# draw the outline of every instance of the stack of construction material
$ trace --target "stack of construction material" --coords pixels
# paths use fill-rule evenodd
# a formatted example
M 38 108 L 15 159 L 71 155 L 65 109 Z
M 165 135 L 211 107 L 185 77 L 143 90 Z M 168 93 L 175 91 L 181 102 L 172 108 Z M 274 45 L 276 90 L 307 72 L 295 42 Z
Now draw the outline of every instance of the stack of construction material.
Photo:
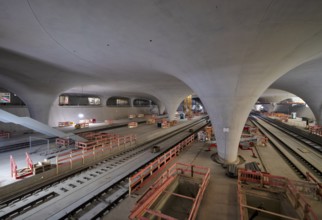
M 309 126 L 309 128 L 308 128 L 310 133 L 313 134 L 321 136 L 322 134 L 322 127 L 318 125 L 313 125 L 315 126 Z
M 46 160 L 42 161 L 44 162 L 39 162 L 36 164 L 34 164 L 33 169 L 33 174 L 38 174 L 46 171 L 50 169 L 51 169 L 51 162 Z
M 58 127 L 66 127 L 74 125 L 73 124 L 73 122 L 67 121 L 63 122 L 58 122 Z
M 259 171 L 260 173 L 261 169 L 259 167 L 257 162 L 249 162 L 251 163 L 246 163 L 245 165 L 245 169 L 248 170 L 255 171 Z
M 0 138 L 10 138 L 10 132 L 2 131 L 0 131 Z
M 238 172 L 237 165 L 235 164 L 229 164 L 227 167 L 226 174 L 227 176 L 233 178 L 237 178 L 238 176 Z
M 82 123 L 90 123 L 90 119 L 81 119 L 83 120 L 79 120 L 80 125 Z
M 169 124 L 171 125 L 169 126 L 174 126 L 178 123 L 177 122 L 176 120 L 172 120 L 172 122 L 171 120 Z
M 55 142 L 57 147 L 63 147 L 61 146 L 65 147 L 68 147 L 71 143 L 71 139 L 67 138 L 56 138 L 56 142 Z
M 87 133 L 80 135 L 84 137 L 89 141 L 85 142 L 76 142 L 75 145 L 76 148 L 85 149 L 87 150 L 99 147 L 105 147 L 107 146 L 112 147 L 116 147 L 121 145 L 122 144 L 133 142 L 137 139 L 135 135 L 129 135 L 121 136 L 118 134 L 114 134 L 94 132 L 89 132 Z
M 170 126 L 170 122 L 169 124 L 167 120 L 163 120 L 161 124 L 161 127 L 164 128 L 168 128 Z
M 109 119 L 108 119 L 104 121 L 104 123 L 109 124 L 113 124 L 113 120 Z
M 89 123 L 80 123 L 75 125 L 75 129 L 78 129 L 85 128 L 89 127 Z
M 146 124 L 155 124 L 156 122 L 155 118 L 148 118 L 146 122 Z
M 136 122 L 129 122 L 128 124 L 128 128 L 134 128 L 138 127 L 138 123 Z

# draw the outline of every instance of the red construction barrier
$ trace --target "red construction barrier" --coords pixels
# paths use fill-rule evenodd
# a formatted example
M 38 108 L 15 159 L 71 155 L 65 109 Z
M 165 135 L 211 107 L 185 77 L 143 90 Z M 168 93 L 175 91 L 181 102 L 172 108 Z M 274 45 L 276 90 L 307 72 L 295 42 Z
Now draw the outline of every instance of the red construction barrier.
M 193 202 L 190 210 L 189 215 L 186 219 L 191 220 L 196 218 L 197 212 L 202 198 L 206 187 L 209 181 L 210 173 L 210 169 L 205 167 L 197 166 L 190 164 L 176 163 L 172 166 L 158 178 L 158 180 L 150 186 L 149 190 L 140 198 L 135 206 L 131 212 L 129 219 L 146 219 L 144 216 L 147 212 L 157 219 L 164 219 L 171 220 L 176 219 L 159 211 L 153 210 L 151 208 L 153 204 L 159 197 L 163 193 L 164 193 L 185 199 L 192 200 Z M 179 193 L 169 192 L 165 189 L 179 176 L 184 176 L 187 178 L 200 180 L 198 192 L 195 197 L 186 196 Z
M 71 143 L 71 139 L 67 138 L 56 138 L 56 142 L 55 143 L 57 147 L 64 146 L 64 147 L 68 147 Z
M 26 151 L 26 162 L 27 166 L 26 168 L 18 169 L 15 161 L 12 155 L 10 155 L 10 159 L 11 177 L 12 177 L 16 179 L 20 179 L 25 177 L 28 176 L 33 175 L 33 163 L 28 153 Z
M 67 127 L 73 125 L 73 122 L 67 121 L 63 122 L 58 122 L 58 127 Z
M 123 146 L 124 147 L 129 143 L 131 145 L 136 142 L 136 135 L 129 135 L 121 136 L 117 134 L 100 133 L 88 132 L 83 135 L 93 140 L 86 142 L 75 142 L 75 146 L 79 148 L 79 149 L 65 153 L 60 154 L 56 156 L 56 163 L 57 175 L 61 171 L 60 167 L 69 166 L 71 170 L 75 165 L 73 165 L 77 162 L 82 161 L 81 165 L 84 165 L 86 159 L 92 160 L 96 160 L 96 157 L 104 155 L 106 156 L 114 150 L 119 148 Z
M 135 191 L 142 187 L 151 177 L 159 171 L 163 169 L 164 165 L 171 161 L 174 158 L 183 150 L 183 148 L 193 143 L 194 139 L 194 135 L 191 135 L 186 139 L 181 142 L 174 147 L 163 154 L 156 159 L 144 168 L 140 170 L 140 171 L 129 178 L 129 194 L 130 194 Z
M 10 161 L 11 175 L 12 178 L 16 178 L 17 174 L 17 166 L 14 159 L 12 155 L 10 155 Z
M 0 138 L 10 138 L 11 133 L 10 132 L 0 131 Z
M 240 220 L 246 220 L 247 215 L 244 215 L 248 212 L 247 208 L 248 209 L 256 210 L 260 212 L 264 212 L 273 216 L 281 217 L 284 219 L 296 219 L 294 218 L 277 213 L 271 212 L 261 209 L 247 205 L 247 202 L 242 199 L 245 198 L 243 188 L 242 190 L 242 185 L 245 184 L 248 186 L 251 184 L 256 184 L 260 187 L 266 189 L 281 189 L 285 194 L 295 209 L 300 209 L 303 211 L 299 212 L 301 219 L 312 220 L 319 220 L 306 200 L 299 192 L 293 182 L 288 179 L 284 177 L 271 175 L 271 174 L 259 172 L 250 171 L 242 169 L 238 169 L 238 194 L 240 209 Z

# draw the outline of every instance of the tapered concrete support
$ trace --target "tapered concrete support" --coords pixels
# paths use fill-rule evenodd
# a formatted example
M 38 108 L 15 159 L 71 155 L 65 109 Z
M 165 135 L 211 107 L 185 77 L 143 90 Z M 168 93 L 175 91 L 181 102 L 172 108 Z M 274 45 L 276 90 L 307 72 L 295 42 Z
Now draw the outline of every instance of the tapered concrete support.
M 221 99 L 217 98 L 216 105 L 214 105 L 213 98 L 203 98 L 202 100 L 205 105 L 211 120 L 213 128 L 214 129 L 217 143 L 219 157 L 223 159 L 226 163 L 233 163 L 237 161 L 238 149 L 241 133 L 250 111 L 253 103 L 252 99 L 246 98 L 239 98 L 239 100 L 235 100 L 234 98 L 223 98 Z
M 27 95 L 29 96 L 25 98 L 25 101 L 26 103 L 29 108 L 30 113 L 30 117 L 36 120 L 45 124 L 48 124 L 50 109 L 53 102 L 55 98 L 53 95 L 39 94 L 32 93 Z
M 168 103 L 166 106 L 167 111 L 168 115 L 168 120 L 173 121 L 171 120 L 175 120 L 175 114 L 177 109 L 179 105 L 178 103 Z
M 322 104 L 319 109 L 311 109 L 313 113 L 315 116 L 316 120 L 316 124 L 321 125 L 322 125 Z
M 160 102 L 160 104 L 158 104 L 159 108 L 159 114 L 164 114 L 166 109 L 165 105 Z
M 166 95 L 160 96 L 158 97 L 162 103 L 163 103 L 168 114 L 168 118 L 170 121 L 175 119 L 175 114 L 180 104 L 184 99 L 186 97 L 190 94 L 191 94 L 191 91 L 184 92 L 180 93 L 175 93 L 171 91 L 168 91 Z

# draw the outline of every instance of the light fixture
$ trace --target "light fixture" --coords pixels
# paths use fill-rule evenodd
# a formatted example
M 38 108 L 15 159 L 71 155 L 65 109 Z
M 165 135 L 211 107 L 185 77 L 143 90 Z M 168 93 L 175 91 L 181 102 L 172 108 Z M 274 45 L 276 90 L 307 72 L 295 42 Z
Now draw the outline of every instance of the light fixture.
M 84 114 L 80 113 L 78 115 L 79 118 L 83 118 L 84 116 Z

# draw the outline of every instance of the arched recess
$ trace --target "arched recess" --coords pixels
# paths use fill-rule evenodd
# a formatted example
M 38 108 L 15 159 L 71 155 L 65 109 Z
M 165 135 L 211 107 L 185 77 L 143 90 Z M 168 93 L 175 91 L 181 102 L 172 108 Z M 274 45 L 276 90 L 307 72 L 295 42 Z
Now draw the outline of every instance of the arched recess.
M 191 95 L 191 109 L 192 113 L 205 113 L 207 112 L 200 98 L 194 94 L 195 95 Z M 178 112 L 182 112 L 186 113 L 187 112 L 185 104 L 186 104 L 184 99 L 180 104 L 177 110 Z
M 315 120 L 315 116 L 306 100 L 299 96 L 288 91 L 279 90 L 275 89 L 267 89 L 261 96 L 258 100 L 257 104 L 264 106 L 264 111 L 268 111 L 268 109 L 272 112 L 277 112 L 282 113 L 289 114 L 292 112 L 296 112 L 297 117 L 302 117 L 310 120 L 311 121 Z
M 321 75 L 322 67 L 322 58 L 317 58 L 301 65 L 293 69 L 281 77 L 272 84 L 270 88 L 278 89 L 290 92 L 302 98 L 308 105 L 312 111 L 315 117 L 318 124 L 322 124 L 322 97 L 320 94 L 322 93 L 322 89 L 321 85 L 322 81 L 322 73 Z
M 57 94 L 56 98 L 51 105 L 49 117 L 49 125 L 55 127 L 57 126 L 59 122 L 67 121 L 71 121 L 77 123 L 80 121 L 78 120 L 95 118 L 97 122 L 102 122 L 106 120 L 113 120 L 127 118 L 129 114 L 151 114 L 150 107 L 134 107 L 131 103 L 133 99 L 138 98 L 142 98 L 151 100 L 158 105 L 161 103 L 158 98 L 148 94 L 133 92 L 109 91 L 104 90 L 104 88 L 99 86 L 95 87 L 94 85 L 84 85 L 80 87 L 73 87 L 65 90 L 58 94 Z M 63 105 L 59 105 L 59 97 L 63 94 L 82 94 L 100 98 L 100 105 Z M 127 101 L 126 105 L 122 105 L 122 99 L 126 99 Z M 84 118 L 79 118 L 80 113 Z M 119 98 L 119 105 L 117 105 L 117 100 Z M 97 91 L 96 91 L 91 88 L 97 88 Z

